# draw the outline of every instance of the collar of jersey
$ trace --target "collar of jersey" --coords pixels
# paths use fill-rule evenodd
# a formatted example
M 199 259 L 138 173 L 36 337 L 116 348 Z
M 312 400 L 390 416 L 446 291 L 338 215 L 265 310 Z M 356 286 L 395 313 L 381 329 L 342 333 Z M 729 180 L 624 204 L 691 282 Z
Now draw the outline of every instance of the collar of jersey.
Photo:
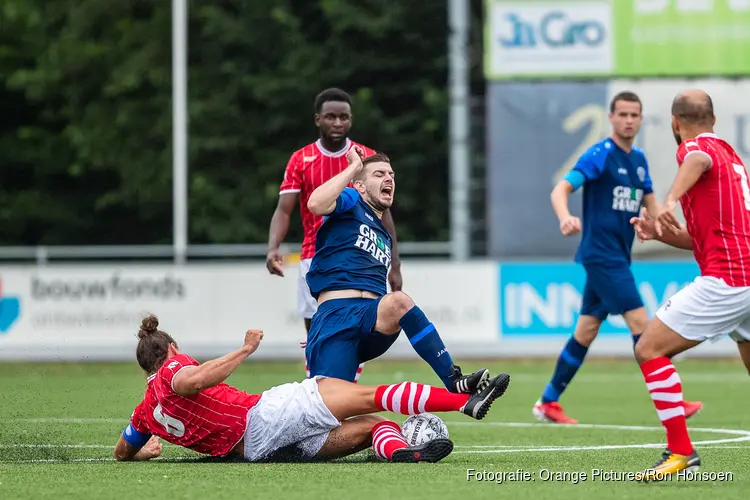
M 347 136 L 346 142 L 344 147 L 338 151 L 334 152 L 329 151 L 323 147 L 321 139 L 318 139 L 315 143 L 316 147 L 324 156 L 335 157 L 333 158 L 344 156 L 348 151 L 351 146 L 351 141 Z

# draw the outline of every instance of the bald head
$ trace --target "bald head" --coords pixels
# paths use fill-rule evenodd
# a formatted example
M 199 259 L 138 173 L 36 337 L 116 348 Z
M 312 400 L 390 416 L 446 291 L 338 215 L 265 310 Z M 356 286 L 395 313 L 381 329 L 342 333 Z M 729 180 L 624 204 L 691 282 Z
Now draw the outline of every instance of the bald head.
M 714 122 L 714 113 L 712 100 L 706 92 L 698 90 L 687 90 L 677 95 L 674 100 L 672 106 L 672 115 L 687 125 L 696 126 L 713 126 Z

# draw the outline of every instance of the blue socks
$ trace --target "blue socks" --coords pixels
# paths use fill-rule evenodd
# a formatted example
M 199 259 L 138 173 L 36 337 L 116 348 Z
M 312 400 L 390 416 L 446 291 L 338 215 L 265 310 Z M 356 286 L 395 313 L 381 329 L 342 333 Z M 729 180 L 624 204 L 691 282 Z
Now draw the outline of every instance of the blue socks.
M 561 353 L 558 359 L 552 379 L 546 386 L 541 399 L 542 403 L 557 402 L 567 386 L 574 376 L 582 364 L 588 350 L 588 348 L 577 342 L 572 335 Z
M 440 378 L 448 389 L 452 391 L 453 383 L 452 377 L 453 369 L 453 361 L 435 327 L 426 317 L 422 310 L 416 304 L 400 319 L 399 323 L 417 354 L 432 367 L 434 371 Z

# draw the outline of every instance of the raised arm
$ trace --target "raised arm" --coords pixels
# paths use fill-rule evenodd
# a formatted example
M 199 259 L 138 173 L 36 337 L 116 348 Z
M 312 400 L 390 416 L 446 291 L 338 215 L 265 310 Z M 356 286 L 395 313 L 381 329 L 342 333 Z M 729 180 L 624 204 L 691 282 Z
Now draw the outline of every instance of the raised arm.
M 179 371 L 172 380 L 172 387 L 176 394 L 184 397 L 194 395 L 205 389 L 216 386 L 226 380 L 237 367 L 250 355 L 258 349 L 260 341 L 263 337 L 263 332 L 259 330 L 248 330 L 245 335 L 244 345 L 239 349 L 219 358 L 205 362 L 199 366 L 187 366 Z
M 314 190 L 311 194 L 307 204 L 308 209 L 315 215 L 323 216 L 331 214 L 336 209 L 336 201 L 339 196 L 346 187 L 363 168 L 362 162 L 363 150 L 359 147 L 354 145 L 347 153 L 348 167 L 338 174 Z

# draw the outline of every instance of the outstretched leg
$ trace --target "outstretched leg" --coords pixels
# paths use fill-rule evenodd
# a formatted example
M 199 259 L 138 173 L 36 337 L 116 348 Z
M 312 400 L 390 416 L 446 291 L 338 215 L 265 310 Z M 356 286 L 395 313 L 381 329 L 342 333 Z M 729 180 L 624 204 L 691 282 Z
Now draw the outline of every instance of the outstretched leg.
M 403 330 L 418 355 L 430 365 L 449 391 L 460 393 L 472 393 L 477 389 L 485 386 L 489 377 L 489 370 L 482 369 L 468 376 L 462 375 L 460 367 L 456 366 L 435 327 L 428 319 L 424 313 L 412 300 L 409 296 L 402 292 L 395 292 L 386 295 L 379 301 L 375 329 L 379 333 L 387 335 L 394 335 Z
M 403 382 L 399 384 L 375 386 L 364 386 L 337 379 L 327 378 L 318 381 L 318 389 L 325 405 L 337 420 L 344 420 L 353 416 L 388 411 L 405 415 L 411 415 L 426 412 L 461 412 L 477 419 L 484 418 L 492 403 L 506 391 L 510 381 L 509 375 L 501 374 L 491 380 L 486 387 L 471 394 L 462 394 L 452 393 L 445 389 L 412 382 Z

